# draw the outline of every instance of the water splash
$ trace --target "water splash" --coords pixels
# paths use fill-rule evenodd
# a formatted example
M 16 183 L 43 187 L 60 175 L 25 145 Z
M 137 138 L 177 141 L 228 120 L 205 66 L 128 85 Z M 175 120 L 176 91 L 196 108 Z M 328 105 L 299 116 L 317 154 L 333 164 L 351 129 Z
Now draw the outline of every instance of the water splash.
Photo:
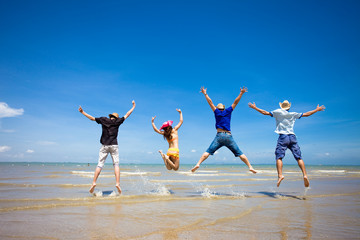
M 307 192 L 312 188 L 308 187 L 305 187 L 304 192 L 302 198 L 303 200 L 307 200 L 306 199 Z
M 143 192 L 150 194 L 162 196 L 167 196 L 172 194 L 171 190 L 167 189 L 165 185 L 159 182 L 151 182 L 147 176 L 143 175 L 139 175 L 142 181 L 143 187 Z M 136 172 L 140 172 L 140 170 L 136 168 Z
M 152 194 L 163 196 L 171 195 L 172 194 L 170 190 L 168 190 L 165 186 L 159 185 L 157 186 L 155 186 L 155 190 L 151 191 Z
M 120 196 L 120 194 L 119 194 L 115 191 L 103 191 L 97 190 L 99 191 L 95 191 L 93 194 L 94 197 L 108 197 L 112 198 Z
M 102 197 L 103 196 L 103 192 L 101 191 L 97 191 L 92 194 L 96 197 Z
M 232 189 L 230 187 L 230 194 L 235 197 L 240 198 L 244 198 L 248 197 L 248 194 L 245 192 L 236 192 Z
M 209 185 L 197 184 L 191 183 L 191 185 L 195 188 L 196 192 L 200 193 L 202 197 L 210 198 L 215 196 L 218 194 L 214 191 L 210 190 L 210 189 Z
M 207 186 L 206 186 L 202 189 L 201 194 L 202 196 L 208 198 L 210 198 L 216 196 L 216 192 L 209 190 L 211 189 Z
M 282 194 L 278 192 L 278 188 L 271 187 L 270 190 L 270 191 L 272 194 L 274 198 L 282 199 L 286 199 L 286 197 L 282 195 Z
M 109 194 L 108 198 L 109 197 L 117 197 L 119 194 L 117 192 L 113 191 Z

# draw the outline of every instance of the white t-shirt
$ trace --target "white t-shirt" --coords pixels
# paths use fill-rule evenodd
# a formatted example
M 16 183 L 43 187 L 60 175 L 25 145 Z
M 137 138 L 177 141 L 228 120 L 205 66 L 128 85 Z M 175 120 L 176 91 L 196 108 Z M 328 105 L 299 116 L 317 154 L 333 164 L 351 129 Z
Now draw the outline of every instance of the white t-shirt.
M 302 117 L 303 113 L 291 112 L 281 109 L 277 109 L 271 112 L 270 111 L 271 116 L 275 118 L 276 120 L 276 128 L 275 132 L 279 134 L 287 134 L 285 135 L 293 134 L 295 135 L 293 128 L 296 119 L 300 119 Z

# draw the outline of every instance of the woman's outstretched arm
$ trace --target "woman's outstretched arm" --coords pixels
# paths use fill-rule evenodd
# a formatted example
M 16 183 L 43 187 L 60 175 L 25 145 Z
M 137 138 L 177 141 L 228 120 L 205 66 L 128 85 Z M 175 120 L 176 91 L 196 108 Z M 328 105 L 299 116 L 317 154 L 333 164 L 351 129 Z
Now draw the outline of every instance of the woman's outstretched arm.
M 179 123 L 173 128 L 176 130 L 178 130 L 181 126 L 183 122 L 183 117 L 181 109 L 176 109 L 179 113 L 180 114 L 180 118 Z
M 154 121 L 156 117 L 155 115 L 153 118 L 152 116 L 152 121 L 151 119 L 153 130 L 154 128 L 154 131 L 162 135 L 165 133 L 162 132 L 155 126 Z

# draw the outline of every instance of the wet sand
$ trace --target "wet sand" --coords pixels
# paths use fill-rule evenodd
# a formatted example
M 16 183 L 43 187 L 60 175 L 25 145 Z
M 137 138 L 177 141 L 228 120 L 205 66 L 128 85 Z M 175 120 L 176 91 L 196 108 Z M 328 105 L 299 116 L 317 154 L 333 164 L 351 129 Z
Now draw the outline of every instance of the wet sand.
M 2 163 L 0 183 L 0 239 L 197 239 L 360 239 L 360 167 L 332 166 L 308 166 L 310 188 L 304 188 L 301 174 L 297 166 L 284 166 L 285 178 L 280 187 L 276 187 L 277 178 L 275 166 L 254 166 L 260 173 L 253 175 L 240 165 L 226 166 L 208 165 L 201 168 L 194 174 L 189 172 L 192 166 L 184 166 L 176 173 L 167 171 L 163 165 L 121 165 L 121 181 L 122 195 L 117 194 L 112 166 L 106 166 L 99 178 L 94 196 L 89 193 L 94 167 L 83 164 L 9 164 Z

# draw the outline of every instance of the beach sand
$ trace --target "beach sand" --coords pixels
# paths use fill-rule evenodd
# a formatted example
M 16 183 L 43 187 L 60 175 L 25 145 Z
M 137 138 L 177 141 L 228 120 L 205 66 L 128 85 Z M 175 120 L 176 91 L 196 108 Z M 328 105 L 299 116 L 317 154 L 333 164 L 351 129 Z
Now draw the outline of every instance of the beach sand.
M 285 178 L 280 187 L 276 187 L 277 178 L 275 166 L 265 165 L 255 166 L 260 172 L 256 174 L 249 173 L 243 165 L 204 165 L 194 174 L 189 172 L 192 166 L 183 164 L 178 172 L 167 171 L 163 165 L 121 165 L 121 181 L 122 195 L 116 194 L 114 173 L 111 165 L 106 165 L 98 180 L 94 196 L 88 192 L 96 165 L 78 164 L 1 163 L 0 192 L 0 239 L 326 239 L 360 239 L 360 167 L 344 166 L 307 166 L 310 183 L 310 188 L 304 188 L 301 173 L 297 166 L 284 165 Z

